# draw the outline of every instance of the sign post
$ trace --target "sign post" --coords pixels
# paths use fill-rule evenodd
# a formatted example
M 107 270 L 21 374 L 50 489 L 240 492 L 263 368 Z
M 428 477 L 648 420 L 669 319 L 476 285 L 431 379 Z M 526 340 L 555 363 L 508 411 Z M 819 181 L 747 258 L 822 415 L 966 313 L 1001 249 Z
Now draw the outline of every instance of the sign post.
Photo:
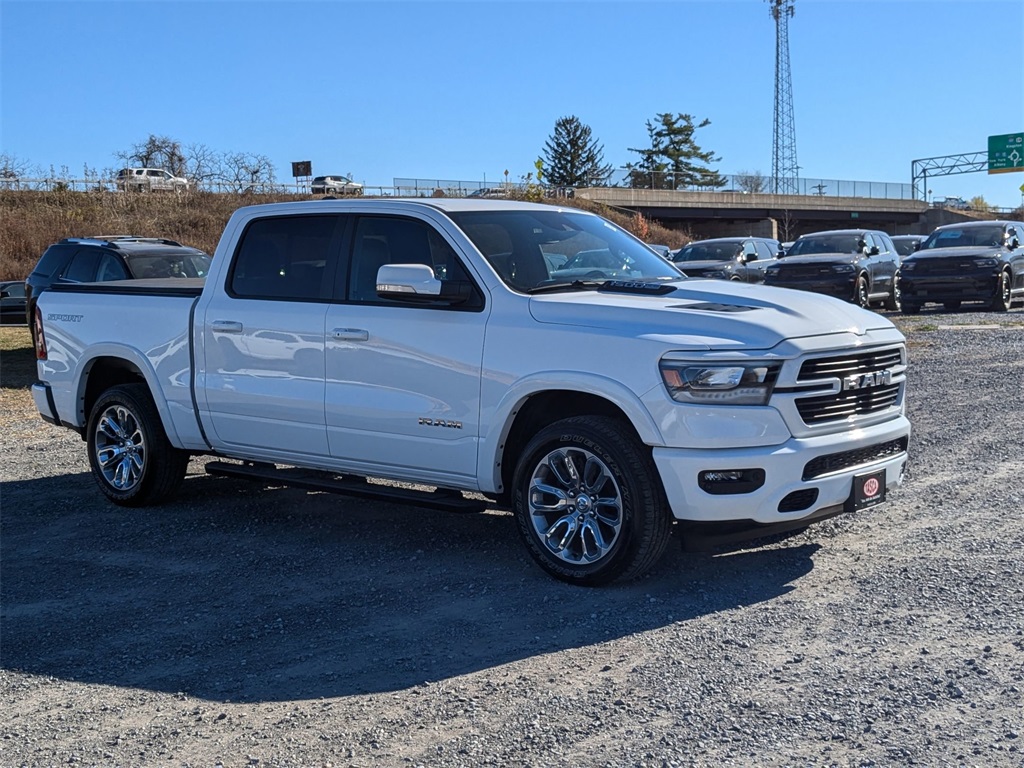
M 1024 171 L 1024 133 L 988 136 L 988 173 L 991 174 Z
M 292 162 L 292 174 L 296 181 L 296 185 L 297 191 L 308 193 L 310 188 L 309 181 L 312 175 L 311 168 L 311 161 L 302 161 Z

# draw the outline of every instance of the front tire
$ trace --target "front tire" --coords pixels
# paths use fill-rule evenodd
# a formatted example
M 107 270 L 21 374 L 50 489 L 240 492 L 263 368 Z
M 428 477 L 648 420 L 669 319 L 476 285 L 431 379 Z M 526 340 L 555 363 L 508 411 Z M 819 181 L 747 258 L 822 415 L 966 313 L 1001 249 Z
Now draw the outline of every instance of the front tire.
M 902 307 L 902 295 L 899 283 L 900 279 L 898 272 L 893 279 L 892 289 L 885 302 L 885 309 L 894 312 L 899 312 Z
M 92 410 L 87 429 L 87 446 L 92 473 L 103 493 L 116 504 L 133 508 L 158 503 L 171 495 L 185 475 L 189 458 L 188 452 L 174 448 L 169 442 L 147 386 L 143 384 L 127 384 L 109 388 L 97 401 Z
M 651 454 L 627 425 L 617 419 L 595 416 L 580 416 L 559 421 L 541 430 L 525 448 L 517 465 L 513 485 L 513 511 L 521 537 L 534 560 L 551 575 L 563 581 L 582 586 L 596 586 L 616 580 L 636 578 L 650 570 L 663 555 L 670 536 L 672 517 Z
M 1012 305 L 1010 276 L 1008 272 L 1001 271 L 996 283 L 996 290 L 989 308 L 996 312 L 1008 312 Z
M 868 309 L 870 306 L 868 281 L 865 275 L 859 275 L 855 284 L 854 303 L 861 308 Z

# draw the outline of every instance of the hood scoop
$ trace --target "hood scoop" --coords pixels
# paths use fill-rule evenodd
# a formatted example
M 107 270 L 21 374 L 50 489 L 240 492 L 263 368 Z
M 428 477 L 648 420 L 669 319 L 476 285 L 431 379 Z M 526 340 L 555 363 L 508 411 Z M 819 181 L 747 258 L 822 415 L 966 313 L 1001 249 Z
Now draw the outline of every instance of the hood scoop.
M 670 305 L 670 308 L 679 309 L 713 312 L 733 313 L 750 311 L 756 309 L 756 307 L 708 302 L 699 302 L 701 303 Z
M 667 294 L 676 290 L 679 280 L 645 281 L 607 280 L 596 289 L 600 293 L 638 294 L 659 296 Z

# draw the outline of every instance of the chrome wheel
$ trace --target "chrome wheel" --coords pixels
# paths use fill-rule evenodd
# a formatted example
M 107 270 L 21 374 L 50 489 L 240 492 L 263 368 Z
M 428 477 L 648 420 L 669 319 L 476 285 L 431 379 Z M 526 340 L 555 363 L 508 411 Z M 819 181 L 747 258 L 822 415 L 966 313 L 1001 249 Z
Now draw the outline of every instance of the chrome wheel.
M 550 554 L 569 564 L 588 564 L 597 562 L 611 552 L 619 537 L 623 520 L 622 496 L 618 484 L 606 464 L 592 452 L 578 448 L 564 448 L 547 453 L 536 466 L 530 482 L 528 497 L 529 514 L 535 534 Z
M 121 404 L 114 404 L 104 410 L 96 423 L 94 437 L 94 454 L 97 466 L 106 482 L 119 491 L 128 491 L 138 485 L 142 478 L 147 454 L 146 440 L 138 419 L 128 408 Z

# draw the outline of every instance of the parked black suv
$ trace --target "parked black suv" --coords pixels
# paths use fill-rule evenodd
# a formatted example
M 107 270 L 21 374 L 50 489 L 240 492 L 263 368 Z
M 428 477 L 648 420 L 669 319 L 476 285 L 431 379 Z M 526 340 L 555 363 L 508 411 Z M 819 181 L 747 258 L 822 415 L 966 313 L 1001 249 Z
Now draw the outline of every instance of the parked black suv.
M 766 284 L 811 291 L 838 297 L 866 308 L 882 302 L 887 310 L 900 310 L 901 290 L 899 270 L 900 260 L 889 234 L 875 230 L 836 230 L 809 234 L 799 237 L 788 250 L 785 256 L 766 269 Z
M 88 238 L 67 238 L 48 247 L 26 280 L 26 314 L 28 325 L 32 329 L 36 300 L 40 292 L 54 283 L 95 282 L 156 277 L 203 277 L 208 273 L 211 257 L 200 250 L 185 246 L 172 240 L 119 235 Z
M 692 242 L 672 255 L 669 259 L 689 277 L 705 277 L 757 283 L 765 282 L 764 271 L 767 265 L 773 262 L 782 251 L 780 243 L 776 240 L 764 238 L 747 237 L 743 238 L 718 238 Z
M 901 269 L 904 313 L 916 314 L 925 303 L 940 303 L 949 311 L 957 310 L 963 301 L 982 301 L 995 311 L 1007 311 L 1017 302 L 1024 302 L 1024 222 L 994 220 L 953 224 L 939 227 L 924 241 L 916 252 L 904 259 Z

